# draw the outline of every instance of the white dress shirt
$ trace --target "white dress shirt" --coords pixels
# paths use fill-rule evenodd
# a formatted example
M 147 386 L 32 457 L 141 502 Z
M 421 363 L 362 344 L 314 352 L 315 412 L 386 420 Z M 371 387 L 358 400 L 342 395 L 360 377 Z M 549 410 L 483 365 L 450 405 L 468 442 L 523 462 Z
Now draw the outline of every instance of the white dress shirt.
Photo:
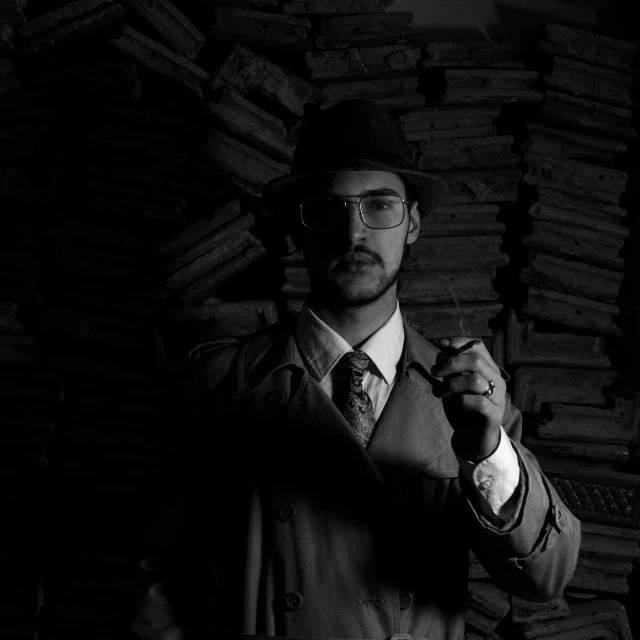
M 462 472 L 472 487 L 483 514 L 495 524 L 509 521 L 514 515 L 520 477 L 518 458 L 508 437 L 501 426 L 501 435 L 498 447 L 489 457 L 477 464 L 456 455 Z M 336 366 L 344 355 L 353 350 L 349 344 L 314 313 L 305 303 L 297 317 L 296 330 L 296 339 L 306 369 L 331 399 L 335 400 L 334 390 L 342 388 L 347 382 L 344 368 Z M 399 306 L 397 301 L 395 311 L 387 321 L 359 347 L 371 360 L 363 376 L 363 388 L 372 400 L 376 423 L 379 418 L 393 388 L 401 373 L 400 366 L 404 342 L 404 328 Z

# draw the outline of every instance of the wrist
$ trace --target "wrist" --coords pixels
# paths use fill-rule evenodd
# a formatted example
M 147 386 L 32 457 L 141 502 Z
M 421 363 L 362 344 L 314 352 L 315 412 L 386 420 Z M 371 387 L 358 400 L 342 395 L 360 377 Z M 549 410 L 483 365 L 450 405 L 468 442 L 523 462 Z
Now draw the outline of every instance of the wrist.
M 478 463 L 490 457 L 497 449 L 500 443 L 501 435 L 501 424 L 486 430 L 476 438 L 470 438 L 468 433 L 462 434 L 457 431 L 453 433 L 451 443 L 455 453 L 459 456 L 474 463 Z

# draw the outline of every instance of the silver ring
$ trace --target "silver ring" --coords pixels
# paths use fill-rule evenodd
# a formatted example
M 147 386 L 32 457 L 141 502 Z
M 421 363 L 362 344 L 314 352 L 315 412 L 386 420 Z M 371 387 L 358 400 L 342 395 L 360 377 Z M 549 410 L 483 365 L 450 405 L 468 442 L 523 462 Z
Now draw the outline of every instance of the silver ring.
M 483 396 L 487 397 L 492 396 L 495 390 L 495 384 L 493 380 L 488 380 L 488 387 L 482 394 Z

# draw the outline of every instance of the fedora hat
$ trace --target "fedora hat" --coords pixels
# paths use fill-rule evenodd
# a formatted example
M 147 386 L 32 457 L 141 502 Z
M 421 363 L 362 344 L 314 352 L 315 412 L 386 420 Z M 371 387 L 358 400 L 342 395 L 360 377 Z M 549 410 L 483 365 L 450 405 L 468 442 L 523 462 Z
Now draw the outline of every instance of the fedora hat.
M 397 119 L 373 102 L 364 100 L 346 100 L 322 111 L 308 120 L 302 128 L 293 158 L 289 175 L 272 180 L 264 187 L 263 194 L 266 201 L 274 204 L 290 198 L 302 181 L 311 177 L 341 171 L 382 171 L 397 174 L 414 188 L 422 216 L 428 213 L 444 199 L 448 191 L 446 182 L 439 177 L 417 169 L 414 159 L 414 148 L 407 140 Z

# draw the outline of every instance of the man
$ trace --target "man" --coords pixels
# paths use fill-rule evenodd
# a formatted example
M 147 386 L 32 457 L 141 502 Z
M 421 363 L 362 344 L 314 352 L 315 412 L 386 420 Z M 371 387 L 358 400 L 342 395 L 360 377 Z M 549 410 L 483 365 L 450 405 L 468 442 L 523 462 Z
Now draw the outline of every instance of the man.
M 412 152 L 396 120 L 370 102 L 348 101 L 319 113 L 303 130 L 289 176 L 269 183 L 264 195 L 289 218 L 292 235 L 304 254 L 312 285 L 310 297 L 298 316 L 253 335 L 244 345 L 195 349 L 201 367 L 199 397 L 206 399 L 195 429 L 188 434 L 187 464 L 177 474 L 184 479 L 181 518 L 171 515 L 165 533 L 178 542 L 172 561 L 141 563 L 147 582 L 133 629 L 143 638 L 229 637 L 238 634 L 295 638 L 461 640 L 464 636 L 469 544 L 501 589 L 531 600 L 547 601 L 561 592 L 574 572 L 580 540 L 579 522 L 568 512 L 528 451 L 520 444 L 521 414 L 510 404 L 501 372 L 482 343 L 463 336 L 441 341 L 440 351 L 404 323 L 396 298 L 398 273 L 408 247 L 418 239 L 421 220 L 447 192 L 442 180 L 415 169 Z

